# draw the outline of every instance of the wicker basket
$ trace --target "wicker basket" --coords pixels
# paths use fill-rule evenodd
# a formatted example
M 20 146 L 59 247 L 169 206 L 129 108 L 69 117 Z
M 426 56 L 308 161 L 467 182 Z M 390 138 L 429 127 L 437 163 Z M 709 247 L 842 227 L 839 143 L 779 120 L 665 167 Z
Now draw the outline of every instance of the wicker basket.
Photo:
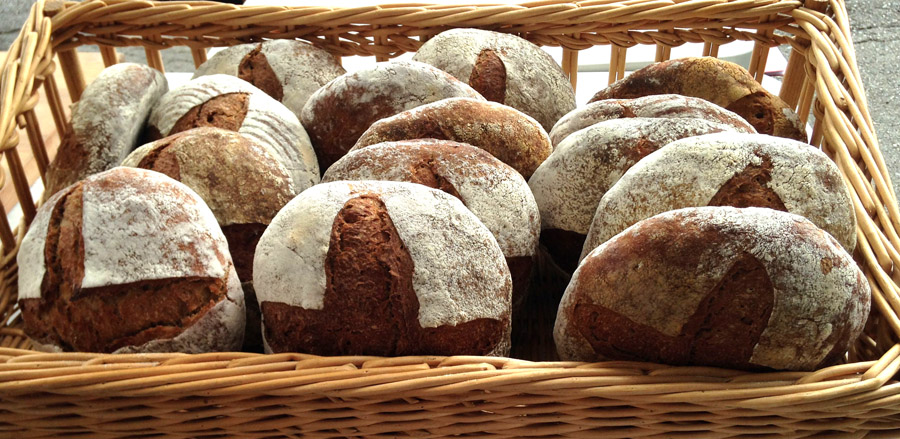
M 0 309 L 5 323 L 0 332 L 0 437 L 214 436 L 411 437 L 467 436 L 486 437 L 661 437 L 709 438 L 732 437 L 900 437 L 900 385 L 892 380 L 900 367 L 900 289 L 891 274 L 900 257 L 900 213 L 867 109 L 843 2 L 815 0 L 597 0 L 573 3 L 550 0 L 519 6 L 377 6 L 340 9 L 313 7 L 243 7 L 205 2 L 86 1 L 82 3 L 38 0 L 5 62 L 0 80 L 0 142 L 25 219 L 13 229 L 1 215 Z M 873 310 L 864 335 L 852 346 L 847 363 L 810 373 L 791 372 L 758 374 L 719 369 L 622 362 L 588 364 L 475 357 L 318 357 L 300 354 L 261 355 L 241 353 L 129 355 L 43 354 L 30 351 L 16 307 L 17 249 L 35 209 L 17 150 L 20 129 L 26 132 L 41 172 L 47 167 L 47 152 L 35 109 L 42 86 L 58 129 L 64 125 L 64 103 L 52 75 L 57 55 L 71 96 L 77 100 L 85 86 L 75 47 L 98 44 L 107 64 L 115 62 L 115 47 L 143 45 L 149 65 L 163 69 L 160 51 L 176 45 L 189 46 L 198 65 L 206 59 L 206 48 L 266 38 L 303 38 L 339 55 L 366 55 L 386 59 L 417 48 L 424 39 L 446 29 L 465 26 L 495 29 L 520 35 L 538 44 L 564 47 L 564 68 L 575 83 L 578 51 L 596 45 L 612 45 L 610 81 L 623 75 L 627 48 L 639 44 L 656 45 L 657 60 L 667 59 L 671 48 L 687 42 L 704 42 L 703 54 L 716 56 L 720 45 L 739 40 L 756 42 L 750 70 L 759 81 L 770 46 L 787 43 L 793 47 L 781 94 L 804 118 L 812 112 L 815 122 L 811 143 L 822 147 L 838 164 L 852 193 L 859 224 L 859 242 L 856 256 L 873 288 Z

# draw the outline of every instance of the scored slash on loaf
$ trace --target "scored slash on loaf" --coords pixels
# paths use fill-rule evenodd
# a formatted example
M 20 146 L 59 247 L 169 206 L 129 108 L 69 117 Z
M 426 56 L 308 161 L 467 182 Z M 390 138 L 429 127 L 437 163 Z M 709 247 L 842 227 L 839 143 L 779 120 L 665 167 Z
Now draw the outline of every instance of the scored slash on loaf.
M 666 212 L 633 225 L 588 254 L 572 278 L 559 307 L 554 334 L 561 359 L 578 361 L 637 360 L 680 365 L 697 365 L 756 370 L 778 369 L 811 370 L 837 363 L 862 330 L 870 310 L 871 291 L 865 277 L 852 258 L 832 236 L 798 215 L 761 208 L 699 207 Z
M 306 352 L 322 355 L 505 355 L 509 354 L 511 279 L 501 250 L 490 231 L 454 196 L 418 184 L 380 181 L 320 183 L 299 195 L 278 214 L 260 240 L 254 260 L 254 283 L 262 312 L 267 352 Z

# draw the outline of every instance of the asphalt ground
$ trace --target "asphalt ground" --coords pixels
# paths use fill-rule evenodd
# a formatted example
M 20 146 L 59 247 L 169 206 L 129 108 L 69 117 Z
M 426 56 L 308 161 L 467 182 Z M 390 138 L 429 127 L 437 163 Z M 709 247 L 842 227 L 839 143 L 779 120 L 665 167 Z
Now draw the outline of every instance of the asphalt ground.
M 900 107 L 900 81 L 897 74 L 900 63 L 900 0 L 845 0 L 850 17 L 852 38 L 858 62 L 880 145 L 896 189 L 900 184 Z M 0 48 L 6 49 L 13 41 L 26 17 L 33 0 L 0 0 Z M 188 49 L 181 47 L 163 51 L 164 63 L 169 71 L 193 71 L 193 65 Z M 123 52 L 127 61 L 146 62 L 142 48 L 126 48 Z

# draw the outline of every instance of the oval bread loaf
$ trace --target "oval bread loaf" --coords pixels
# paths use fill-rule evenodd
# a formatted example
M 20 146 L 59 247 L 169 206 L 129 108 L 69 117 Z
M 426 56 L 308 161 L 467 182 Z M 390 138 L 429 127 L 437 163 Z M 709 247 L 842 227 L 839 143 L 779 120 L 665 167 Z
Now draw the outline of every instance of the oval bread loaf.
M 481 149 L 466 144 L 443 140 L 421 139 L 376 144 L 349 153 L 330 167 L 323 177 L 323 182 L 346 180 L 377 180 L 400 181 L 422 184 L 455 196 L 484 223 L 496 239 L 505 257 L 512 276 L 514 302 L 520 302 L 527 292 L 533 259 L 537 247 L 540 225 L 538 209 L 528 185 L 519 173 Z
M 302 193 L 281 210 L 261 238 L 254 261 L 254 283 L 263 316 L 263 332 L 268 352 L 305 352 L 321 355 L 505 355 L 509 352 L 511 278 L 499 246 L 487 228 L 454 196 L 418 184 L 380 181 L 322 183 Z
M 787 139 L 757 134 L 718 133 L 678 140 L 649 155 L 633 166 L 600 200 L 582 251 L 582 258 L 600 244 L 638 221 L 666 211 L 687 207 L 711 206 L 766 207 L 802 215 L 835 237 L 851 253 L 856 246 L 856 220 L 849 192 L 836 165 L 821 151 L 807 144 Z
M 575 92 L 563 70 L 550 55 L 535 44 L 514 35 L 478 29 L 452 29 L 441 33 L 425 42 L 414 55 L 414 60 L 430 64 L 467 83 L 489 100 L 510 106 L 534 118 L 548 131 L 564 115 L 575 108 Z
M 732 125 L 692 118 L 652 118 L 634 117 L 601 122 L 569 135 L 530 178 L 529 183 L 541 214 L 541 242 L 559 268 L 571 274 L 577 266 L 584 242 L 599 202 L 608 189 L 613 186 L 626 171 L 645 156 L 673 141 L 687 137 L 719 132 L 739 132 Z
M 295 184 L 305 188 L 318 182 L 320 176 L 316 157 L 307 133 L 295 115 L 283 105 L 249 83 L 233 76 L 218 74 L 199 77 L 164 95 L 153 109 L 149 118 L 150 141 L 193 128 L 204 127 L 215 127 L 238 132 L 248 137 L 267 149 L 273 156 L 279 159 L 290 172 Z
M 369 145 L 392 141 L 427 138 L 449 140 L 466 143 L 481 148 L 515 169 L 527 179 L 550 153 L 551 147 L 547 134 L 535 120 L 513 108 L 501 104 L 468 98 L 451 98 L 420 106 L 375 122 L 360 137 L 352 150 L 360 149 Z
M 264 148 L 240 133 L 212 127 L 201 127 L 181 132 L 140 147 L 127 157 L 122 165 L 137 167 L 157 171 L 185 184 L 197 193 L 211 209 L 227 241 L 230 254 L 244 291 L 247 315 L 244 350 L 262 351 L 259 311 L 252 285 L 252 261 L 259 238 L 278 211 L 304 188 L 295 186 L 288 170 Z
M 786 103 L 760 86 L 744 68 L 736 64 L 711 57 L 676 59 L 653 64 L 638 70 L 595 94 L 590 102 L 609 99 L 629 99 L 658 94 L 677 94 L 702 98 L 744 117 L 760 134 L 768 134 L 806 142 L 807 136 L 803 123 Z
M 119 63 L 105 69 L 85 89 L 79 101 L 73 104 L 71 120 L 67 130 L 64 134 L 55 158 L 50 164 L 46 176 L 46 187 L 43 197 L 44 201 L 60 190 L 88 176 L 117 166 L 139 144 L 139 137 L 144 128 L 152 107 L 160 97 L 168 91 L 168 85 L 164 75 L 153 68 L 133 63 Z
M 303 108 L 301 120 L 312 140 L 322 172 L 350 150 L 365 130 L 378 120 L 425 104 L 452 97 L 464 97 L 483 99 L 475 90 L 448 74 L 427 64 L 411 61 L 381 62 L 370 68 L 360 70 L 337 77 L 314 93 Z
M 332 54 L 308 43 L 296 40 L 269 40 L 261 43 L 235 45 L 218 52 L 197 68 L 193 78 L 215 74 L 224 74 L 235 76 L 252 84 L 276 100 L 282 103 L 299 118 L 304 104 L 314 92 L 336 77 L 346 73 Z
M 27 333 L 38 349 L 52 351 L 127 352 L 202 352 L 240 349 L 244 330 L 244 297 L 228 251 L 226 240 L 208 207 L 192 190 L 163 174 L 142 169 L 118 167 L 90 177 L 54 195 L 42 206 L 22 242 L 17 258 L 20 267 L 18 297 Z
M 591 102 L 568 113 L 555 124 L 549 135 L 554 149 L 564 139 L 573 133 L 590 126 L 607 120 L 623 118 L 697 118 L 729 125 L 739 132 L 756 133 L 756 131 L 748 122 L 738 115 L 706 100 L 693 97 L 670 94 L 662 94 L 633 99 L 611 99 Z
M 652 361 L 678 365 L 698 365 L 745 369 L 813 370 L 836 363 L 862 331 L 870 310 L 871 292 L 865 277 L 851 257 L 832 236 L 798 215 L 761 208 L 702 207 L 670 211 L 639 222 L 591 252 L 576 271 L 559 307 L 554 336 L 561 359 L 591 361 L 607 359 Z

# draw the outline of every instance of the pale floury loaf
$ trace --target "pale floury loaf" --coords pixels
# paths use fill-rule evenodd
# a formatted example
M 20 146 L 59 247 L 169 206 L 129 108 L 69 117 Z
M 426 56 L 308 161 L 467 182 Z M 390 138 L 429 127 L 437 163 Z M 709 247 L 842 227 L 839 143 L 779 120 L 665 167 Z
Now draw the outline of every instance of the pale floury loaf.
M 214 74 L 225 74 L 238 77 L 249 82 L 283 104 L 299 118 L 302 108 L 306 101 L 316 90 L 336 77 L 346 73 L 335 57 L 328 52 L 305 42 L 294 40 L 270 40 L 260 43 L 235 45 L 218 52 L 197 68 L 193 78 Z
M 717 132 L 739 132 L 732 125 L 696 118 L 654 118 L 632 117 L 601 122 L 578 131 L 567 137 L 528 180 L 541 213 L 542 243 L 558 266 L 569 273 L 574 271 L 598 204 L 603 196 L 629 168 L 647 155 L 673 141 L 688 137 Z
M 564 115 L 575 108 L 575 94 L 570 82 L 561 68 L 549 54 L 533 43 L 514 35 L 478 29 L 453 29 L 441 33 L 430 39 L 420 47 L 413 59 L 436 66 L 470 85 L 489 100 L 508 105 L 533 117 L 548 131 Z
M 490 231 L 454 196 L 414 183 L 374 181 L 352 182 L 341 181 L 316 185 L 293 200 L 278 214 L 261 238 L 254 261 L 254 282 L 264 321 L 264 338 L 271 351 L 300 351 L 326 355 L 359 354 L 383 355 L 446 354 L 506 355 L 509 348 L 511 280 L 502 252 Z
M 717 133 L 676 141 L 649 155 L 633 166 L 600 200 L 582 251 L 582 257 L 608 239 L 638 221 L 669 210 L 710 205 L 723 205 L 739 207 L 767 207 L 802 215 L 835 237 L 851 253 L 856 245 L 856 220 L 849 192 L 836 165 L 821 151 L 807 144 L 787 139 L 758 134 Z
M 696 118 L 731 125 L 737 132 L 756 133 L 755 129 L 745 120 L 738 115 L 706 100 L 693 97 L 669 94 L 662 94 L 633 99 L 612 99 L 595 101 L 574 110 L 567 114 L 556 123 L 549 134 L 554 148 L 571 134 L 594 124 L 613 119 L 637 117 L 644 118 Z
M 227 243 L 212 213 L 198 195 L 182 184 L 160 173 L 139 169 L 119 167 L 90 177 L 58 193 L 43 206 L 23 241 L 17 260 L 22 266 L 19 276 L 19 303 L 22 308 L 27 333 L 41 346 L 50 349 L 114 352 L 163 351 L 175 349 L 191 352 L 238 349 L 244 335 L 244 307 L 243 294 L 229 254 Z
M 189 129 L 207 126 L 216 127 L 238 132 L 250 138 L 265 148 L 283 163 L 290 172 L 295 184 L 305 189 L 319 181 L 318 163 L 308 135 L 298 119 L 289 109 L 249 83 L 236 77 L 222 74 L 215 74 L 197 78 L 180 87 L 169 92 L 161 98 L 151 112 L 148 124 L 151 131 L 148 140 L 154 140 Z
M 443 71 L 427 64 L 413 61 L 393 61 L 379 63 L 372 67 L 352 72 L 339 76 L 315 92 L 308 100 L 301 114 L 301 121 L 308 131 L 311 138 L 323 172 L 354 146 L 362 133 L 376 121 L 422 105 L 452 97 L 465 97 L 482 100 L 481 96 L 469 86 Z
M 85 89 L 79 101 L 73 104 L 71 120 L 68 129 L 64 134 L 55 159 L 51 163 L 47 171 L 44 200 L 60 190 L 90 175 L 118 166 L 125 157 L 140 144 L 139 137 L 144 128 L 152 107 L 169 90 L 164 74 L 152 68 L 134 63 L 119 63 L 104 69 Z
M 736 208 L 721 206 L 679 209 L 638 222 L 591 252 L 576 271 L 559 307 L 554 336 L 561 359 L 597 362 L 602 359 L 638 360 L 683 365 L 697 365 L 758 370 L 770 369 L 811 370 L 837 363 L 864 328 L 871 306 L 871 291 L 865 277 L 852 258 L 832 236 L 801 216 L 764 208 Z
M 540 230 L 540 219 L 537 205 L 527 184 L 518 172 L 483 150 L 469 145 L 445 140 L 421 139 L 375 144 L 349 153 L 329 168 L 323 177 L 323 182 L 346 180 L 377 180 L 402 181 L 421 184 L 441 190 L 456 197 L 483 222 L 495 237 L 508 263 L 513 278 L 513 298 L 521 298 L 526 293 Z

